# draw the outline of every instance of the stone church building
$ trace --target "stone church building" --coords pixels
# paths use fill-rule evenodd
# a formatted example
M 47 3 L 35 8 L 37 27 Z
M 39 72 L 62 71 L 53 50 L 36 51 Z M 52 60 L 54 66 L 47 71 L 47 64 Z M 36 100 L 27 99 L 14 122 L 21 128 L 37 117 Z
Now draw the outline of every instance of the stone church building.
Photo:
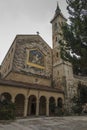
M 71 63 L 63 61 L 61 58 L 60 53 L 60 49 L 59 40 L 62 39 L 62 32 L 61 27 L 62 23 L 66 22 L 65 18 L 61 12 L 58 5 L 57 6 L 53 19 L 51 20 L 52 28 L 52 36 L 53 48 L 50 47 L 43 39 L 40 35 L 17 35 L 14 40 L 5 57 L 0 67 L 0 93 L 1 97 L 3 96 L 8 100 L 10 100 L 15 103 L 16 107 L 16 116 L 22 116 L 24 117 L 33 115 L 37 116 L 42 115 L 50 116 L 54 115 L 55 111 L 55 107 L 66 107 L 68 110 L 70 107 L 70 100 L 77 92 L 78 83 L 80 82 L 84 84 L 87 84 L 87 78 L 85 77 L 77 76 L 73 75 L 73 72 Z

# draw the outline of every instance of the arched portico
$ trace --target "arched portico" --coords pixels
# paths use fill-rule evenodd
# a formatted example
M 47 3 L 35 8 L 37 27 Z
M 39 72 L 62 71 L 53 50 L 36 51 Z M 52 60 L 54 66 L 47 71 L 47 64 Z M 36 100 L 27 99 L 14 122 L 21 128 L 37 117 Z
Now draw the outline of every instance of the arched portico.
M 24 104 L 25 98 L 23 94 L 19 94 L 15 97 L 15 101 L 16 111 L 16 116 L 20 117 L 23 116 L 24 116 Z
M 1 94 L 0 99 L 1 100 L 11 101 L 12 97 L 10 93 L 6 92 L 5 92 Z
M 46 97 L 45 96 L 41 96 L 39 100 L 39 115 L 46 115 Z
M 28 117 L 30 115 L 36 115 L 36 96 L 32 95 L 31 95 L 28 100 L 28 109 L 27 113 Z
M 57 101 L 57 104 L 58 108 L 62 108 L 63 106 L 63 101 L 61 97 L 59 97 Z
M 55 98 L 54 97 L 50 97 L 49 100 L 49 115 L 52 116 L 55 114 Z

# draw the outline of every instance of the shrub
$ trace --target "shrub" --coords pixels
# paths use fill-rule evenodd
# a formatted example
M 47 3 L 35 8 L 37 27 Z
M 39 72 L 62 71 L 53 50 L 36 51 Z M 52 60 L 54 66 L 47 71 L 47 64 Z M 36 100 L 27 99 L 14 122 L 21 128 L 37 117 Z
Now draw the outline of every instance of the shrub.
M 6 101 L 5 99 L 3 102 L 0 102 L 0 120 L 6 120 L 15 119 L 15 107 L 14 103 Z
M 73 103 L 72 108 L 73 113 L 78 114 L 80 115 L 82 112 L 82 105 L 81 101 L 79 97 L 75 97 L 75 95 L 72 99 Z
M 64 114 L 64 109 L 59 107 L 57 107 L 55 113 L 56 116 L 63 116 Z
M 79 116 L 82 112 L 82 106 L 75 104 L 77 105 L 72 106 L 72 110 L 75 114 L 79 114 Z

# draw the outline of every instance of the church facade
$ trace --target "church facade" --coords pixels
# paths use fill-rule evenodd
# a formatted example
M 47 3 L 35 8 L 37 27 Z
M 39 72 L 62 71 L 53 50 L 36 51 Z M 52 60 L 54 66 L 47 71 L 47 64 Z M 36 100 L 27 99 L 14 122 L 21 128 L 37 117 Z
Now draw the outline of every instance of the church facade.
M 0 78 L 0 93 L 1 97 L 3 96 L 8 100 L 10 100 L 15 103 L 16 107 L 16 116 L 22 116 L 24 117 L 33 115 L 37 116 L 41 115 L 52 116 L 55 114 L 55 107 L 65 107 L 70 110 L 70 99 L 77 93 L 77 89 L 79 82 L 80 82 L 87 85 L 87 80 L 86 76 L 85 78 L 78 76 L 73 75 L 73 72 L 71 63 L 63 61 L 61 58 L 59 40 L 62 39 L 62 33 L 61 26 L 63 22 L 66 22 L 66 20 L 61 12 L 58 5 L 57 6 L 54 17 L 51 21 L 52 27 L 52 32 L 53 48 L 52 48 L 44 41 L 40 35 L 17 35 L 7 53 L 1 65 L 0 70 L 1 77 Z

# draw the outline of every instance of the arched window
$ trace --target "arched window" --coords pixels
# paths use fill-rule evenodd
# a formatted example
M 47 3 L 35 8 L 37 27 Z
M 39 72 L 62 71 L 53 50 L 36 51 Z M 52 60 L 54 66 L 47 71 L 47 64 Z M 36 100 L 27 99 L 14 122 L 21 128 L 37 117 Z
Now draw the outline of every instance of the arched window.
M 63 107 L 63 103 L 62 98 L 58 98 L 58 102 L 56 103 L 58 103 L 58 107 L 61 108 Z

